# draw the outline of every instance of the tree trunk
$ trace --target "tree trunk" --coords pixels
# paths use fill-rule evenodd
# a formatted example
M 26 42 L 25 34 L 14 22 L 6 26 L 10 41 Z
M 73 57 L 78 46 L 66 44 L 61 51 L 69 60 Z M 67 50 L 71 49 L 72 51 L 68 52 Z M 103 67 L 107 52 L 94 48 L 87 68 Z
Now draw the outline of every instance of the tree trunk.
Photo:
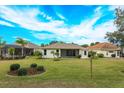
M 2 59 L 1 47 L 0 50 L 0 59 Z
M 22 56 L 23 58 L 24 49 L 22 45 Z
M 92 75 L 92 57 L 90 57 L 90 68 L 91 80 L 93 78 Z

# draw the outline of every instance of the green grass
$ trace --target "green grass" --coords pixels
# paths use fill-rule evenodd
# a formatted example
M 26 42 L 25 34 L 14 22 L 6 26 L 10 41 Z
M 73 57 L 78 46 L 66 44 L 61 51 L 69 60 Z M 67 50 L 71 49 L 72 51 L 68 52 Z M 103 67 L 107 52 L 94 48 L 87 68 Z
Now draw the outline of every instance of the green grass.
M 18 60 L 10 60 L 0 61 L 0 87 L 124 87 L 124 73 L 120 72 L 123 70 L 124 70 L 124 59 L 104 58 L 102 59 L 93 60 L 93 79 L 90 78 L 90 72 L 89 68 L 90 68 L 89 60 L 87 59 L 72 59 L 74 58 L 63 59 L 60 61 L 53 61 L 53 59 L 37 59 L 33 57 L 29 57 L 29 58 Z M 23 67 L 29 67 L 31 63 L 37 63 L 38 65 L 42 65 L 46 68 L 46 72 L 42 74 L 35 76 L 31 76 L 17 77 L 9 76 L 7 75 L 7 71 L 9 71 L 9 65 L 13 63 L 18 63 Z

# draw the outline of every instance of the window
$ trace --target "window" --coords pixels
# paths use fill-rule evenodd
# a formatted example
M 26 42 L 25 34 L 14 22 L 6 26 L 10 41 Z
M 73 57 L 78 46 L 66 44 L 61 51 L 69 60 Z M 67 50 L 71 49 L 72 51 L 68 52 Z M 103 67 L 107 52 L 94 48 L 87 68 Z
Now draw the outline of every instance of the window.
M 87 55 L 87 51 L 84 51 L 84 55 Z
M 58 48 L 56 51 L 57 52 L 59 52 Z
M 109 51 L 109 53 L 113 53 L 113 51 Z
M 47 53 L 45 49 L 44 51 L 44 55 L 47 55 Z

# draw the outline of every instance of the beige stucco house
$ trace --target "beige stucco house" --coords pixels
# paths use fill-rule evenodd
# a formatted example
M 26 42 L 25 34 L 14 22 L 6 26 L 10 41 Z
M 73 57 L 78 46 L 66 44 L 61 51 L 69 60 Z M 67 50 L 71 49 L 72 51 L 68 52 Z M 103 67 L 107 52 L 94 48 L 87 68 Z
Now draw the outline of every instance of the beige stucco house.
M 54 58 L 53 53 L 52 55 L 51 51 L 58 52 L 59 53 L 59 57 L 65 58 L 66 57 L 75 57 L 79 55 L 81 55 L 81 58 L 88 58 L 88 50 L 87 49 L 75 44 L 60 43 L 57 43 L 53 44 L 43 47 L 42 48 L 43 57 L 46 58 Z
M 116 58 L 119 58 L 120 56 L 120 51 L 121 49 L 115 45 L 110 43 L 105 43 L 107 42 L 103 43 L 99 43 L 93 46 L 88 47 L 89 52 L 90 51 L 93 51 L 97 53 L 98 54 L 103 54 L 105 58 L 106 57 L 112 57 L 112 55 L 115 55 Z

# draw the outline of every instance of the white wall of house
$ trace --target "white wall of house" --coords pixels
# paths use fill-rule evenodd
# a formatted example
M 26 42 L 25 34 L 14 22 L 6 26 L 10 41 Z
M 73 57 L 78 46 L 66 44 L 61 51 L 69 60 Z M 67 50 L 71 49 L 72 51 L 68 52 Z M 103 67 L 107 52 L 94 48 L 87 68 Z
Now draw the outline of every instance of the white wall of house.
M 117 51 L 111 51 L 99 50 L 92 50 L 95 52 L 98 54 L 98 53 L 102 53 L 104 56 L 105 57 L 113 57 L 110 55 L 115 54 L 118 59 L 120 56 L 121 55 L 116 54 L 119 52 Z
M 54 51 L 56 54 L 56 50 L 58 49 L 46 49 L 46 55 L 44 55 L 44 50 L 40 51 L 43 53 L 43 57 L 46 58 L 53 58 L 57 56 L 52 56 L 54 55 L 50 52 Z M 59 56 L 60 58 L 60 54 L 61 52 L 58 48 L 59 52 Z
M 42 49 L 38 48 L 34 48 L 34 52 L 37 51 L 42 52 Z
M 79 50 L 79 55 L 81 55 L 81 58 L 88 58 L 88 50 Z
M 44 50 L 40 51 L 43 53 L 43 57 L 46 58 L 54 58 L 53 54 L 51 54 L 52 51 L 56 52 L 57 49 L 46 49 L 46 55 L 44 55 Z M 79 54 L 81 55 L 81 58 L 88 58 L 88 51 L 86 50 L 79 50 Z M 59 57 L 61 57 L 61 50 L 59 49 L 58 48 L 59 52 Z M 55 57 L 56 57 L 56 56 L 55 55 Z

